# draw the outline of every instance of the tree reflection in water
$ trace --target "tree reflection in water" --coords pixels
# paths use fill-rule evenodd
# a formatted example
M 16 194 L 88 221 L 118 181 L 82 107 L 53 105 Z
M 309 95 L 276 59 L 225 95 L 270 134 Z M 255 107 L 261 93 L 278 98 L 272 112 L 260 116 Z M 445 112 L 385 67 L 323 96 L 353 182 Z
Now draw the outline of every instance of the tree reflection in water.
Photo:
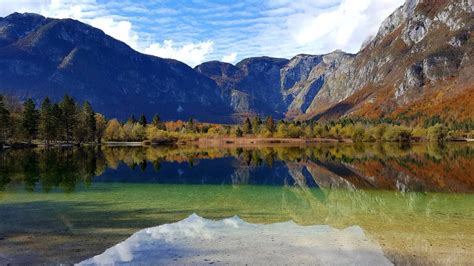
M 467 144 L 450 144 L 442 146 L 431 144 L 411 146 L 401 146 L 394 144 L 324 145 L 306 147 L 258 147 L 236 148 L 202 148 L 191 146 L 157 147 L 126 147 L 92 146 L 77 148 L 65 148 L 4 150 L 0 152 L 0 189 L 13 188 L 22 188 L 28 191 L 38 191 L 49 192 L 55 189 L 70 193 L 80 187 L 86 189 L 94 182 L 140 182 L 167 183 L 219 184 L 242 185 L 246 184 L 267 185 L 286 185 L 302 187 L 347 188 L 373 188 L 406 191 L 474 192 L 474 179 L 471 173 L 474 160 L 474 146 Z

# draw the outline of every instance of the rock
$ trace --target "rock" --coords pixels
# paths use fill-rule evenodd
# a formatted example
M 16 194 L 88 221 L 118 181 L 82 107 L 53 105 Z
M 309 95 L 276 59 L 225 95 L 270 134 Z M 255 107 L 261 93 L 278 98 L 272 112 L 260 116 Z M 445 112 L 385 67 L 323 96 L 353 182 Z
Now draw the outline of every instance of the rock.
M 423 65 L 421 64 L 415 64 L 411 66 L 406 70 L 405 75 L 403 82 L 399 85 L 395 93 L 395 98 L 398 99 L 406 94 L 408 91 L 422 87 L 424 83 Z

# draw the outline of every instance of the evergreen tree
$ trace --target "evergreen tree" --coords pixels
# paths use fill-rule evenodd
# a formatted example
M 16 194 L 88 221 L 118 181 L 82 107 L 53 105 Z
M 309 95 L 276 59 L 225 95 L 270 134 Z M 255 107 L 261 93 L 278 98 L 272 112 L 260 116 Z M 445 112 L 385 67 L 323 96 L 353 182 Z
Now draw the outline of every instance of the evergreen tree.
M 158 127 L 161 122 L 161 118 L 160 118 L 159 114 L 156 114 L 153 116 L 152 123 L 155 127 Z
M 60 105 L 56 103 L 52 105 L 52 123 L 54 130 L 54 134 L 53 138 L 58 141 L 63 140 L 64 134 L 64 128 L 62 124 L 62 119 L 63 115 Z
M 48 97 L 46 97 L 43 101 L 40 108 L 39 117 L 39 135 L 41 139 L 45 140 L 45 141 L 47 145 L 55 138 L 56 134 L 55 122 L 53 112 L 53 106 L 50 101 Z
M 158 115 L 160 114 L 155 114 L 153 118 L 152 123 L 155 127 L 161 130 L 165 130 L 166 132 L 166 126 L 163 121 L 162 123 L 160 116 Z
M 39 116 L 34 101 L 30 98 L 24 103 L 23 107 L 22 120 L 22 127 L 24 135 L 28 140 L 29 144 L 35 138 L 38 131 L 38 118 Z
M 272 117 L 273 116 L 269 116 L 266 118 L 265 125 L 266 128 L 269 132 L 274 133 L 275 131 L 275 123 Z
M 138 122 L 138 123 L 144 127 L 147 125 L 147 120 L 144 114 L 142 113 Z
M 193 132 L 195 131 L 195 127 L 193 118 L 189 118 L 187 125 L 187 129 Z
M 252 126 L 250 121 L 248 117 L 247 117 L 243 124 L 243 128 L 242 130 L 244 134 L 252 134 Z
M 10 132 L 11 120 L 10 113 L 8 109 L 6 109 L 2 95 L 0 95 L 0 144 L 6 141 L 8 137 Z
M 96 137 L 97 126 L 96 123 L 96 115 L 92 107 L 88 101 L 85 101 L 85 102 L 82 109 L 82 116 L 83 116 L 86 135 L 86 140 L 90 142 L 91 142 L 95 141 Z
M 78 112 L 76 104 L 73 98 L 67 95 L 66 95 L 63 100 L 59 105 L 62 113 L 61 122 L 62 125 L 64 130 L 64 136 L 67 143 L 69 143 L 72 139 L 73 134 L 77 123 L 78 117 Z

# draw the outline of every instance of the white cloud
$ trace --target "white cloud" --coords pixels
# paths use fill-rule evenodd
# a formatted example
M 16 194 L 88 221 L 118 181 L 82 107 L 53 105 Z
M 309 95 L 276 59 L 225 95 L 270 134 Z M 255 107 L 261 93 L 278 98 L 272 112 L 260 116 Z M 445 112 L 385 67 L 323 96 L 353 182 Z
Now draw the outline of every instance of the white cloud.
M 174 44 L 173 40 L 165 40 L 163 44 L 157 43 L 152 44 L 144 50 L 144 54 L 145 53 L 165 58 L 171 58 L 176 59 L 185 63 L 193 67 L 205 61 L 206 57 L 212 52 L 213 48 L 213 41 L 208 41 L 196 43 L 188 43 L 180 46 Z
M 297 45 L 313 47 L 328 51 L 336 49 L 341 49 L 351 52 L 357 52 L 363 42 L 367 37 L 376 33 L 382 21 L 398 7 L 403 4 L 404 0 L 344 0 L 334 8 L 330 8 L 323 10 L 316 9 L 309 12 L 302 12 L 291 14 L 287 19 L 287 26 L 289 31 L 289 35 L 293 37 Z
M 237 53 L 233 52 L 234 53 L 231 53 L 222 57 L 221 60 L 223 62 L 231 63 L 232 64 L 236 62 L 237 58 Z
M 131 47 L 135 49 L 139 50 L 139 37 L 137 33 L 132 29 L 132 22 L 125 20 L 121 20 L 117 21 L 110 17 L 99 17 L 89 21 L 89 24 L 97 28 L 101 29 L 107 34 L 117 39 L 126 43 Z
M 12 13 L 17 12 L 23 13 L 24 12 L 38 12 L 38 10 L 41 10 L 41 7 L 49 4 L 51 0 L 0 0 L 0 16 L 6 16 Z

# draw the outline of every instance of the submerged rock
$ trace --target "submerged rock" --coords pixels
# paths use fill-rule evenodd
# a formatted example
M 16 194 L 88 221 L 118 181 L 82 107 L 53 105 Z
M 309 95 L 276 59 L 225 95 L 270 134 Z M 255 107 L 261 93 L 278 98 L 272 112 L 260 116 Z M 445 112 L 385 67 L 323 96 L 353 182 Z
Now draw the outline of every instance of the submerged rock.
M 368 239 L 359 226 L 352 226 L 341 230 L 333 228 L 327 225 L 303 226 L 298 225 L 291 221 L 287 222 L 264 225 L 247 223 L 236 216 L 218 221 L 205 219 L 194 214 L 181 221 L 141 230 L 122 242 L 110 248 L 103 253 L 78 264 L 81 265 L 128 264 L 214 264 L 255 264 L 259 265 L 290 264 L 326 264 L 336 265 L 340 264 L 369 265 L 389 265 L 393 264 L 383 255 L 382 250 L 378 244 Z

